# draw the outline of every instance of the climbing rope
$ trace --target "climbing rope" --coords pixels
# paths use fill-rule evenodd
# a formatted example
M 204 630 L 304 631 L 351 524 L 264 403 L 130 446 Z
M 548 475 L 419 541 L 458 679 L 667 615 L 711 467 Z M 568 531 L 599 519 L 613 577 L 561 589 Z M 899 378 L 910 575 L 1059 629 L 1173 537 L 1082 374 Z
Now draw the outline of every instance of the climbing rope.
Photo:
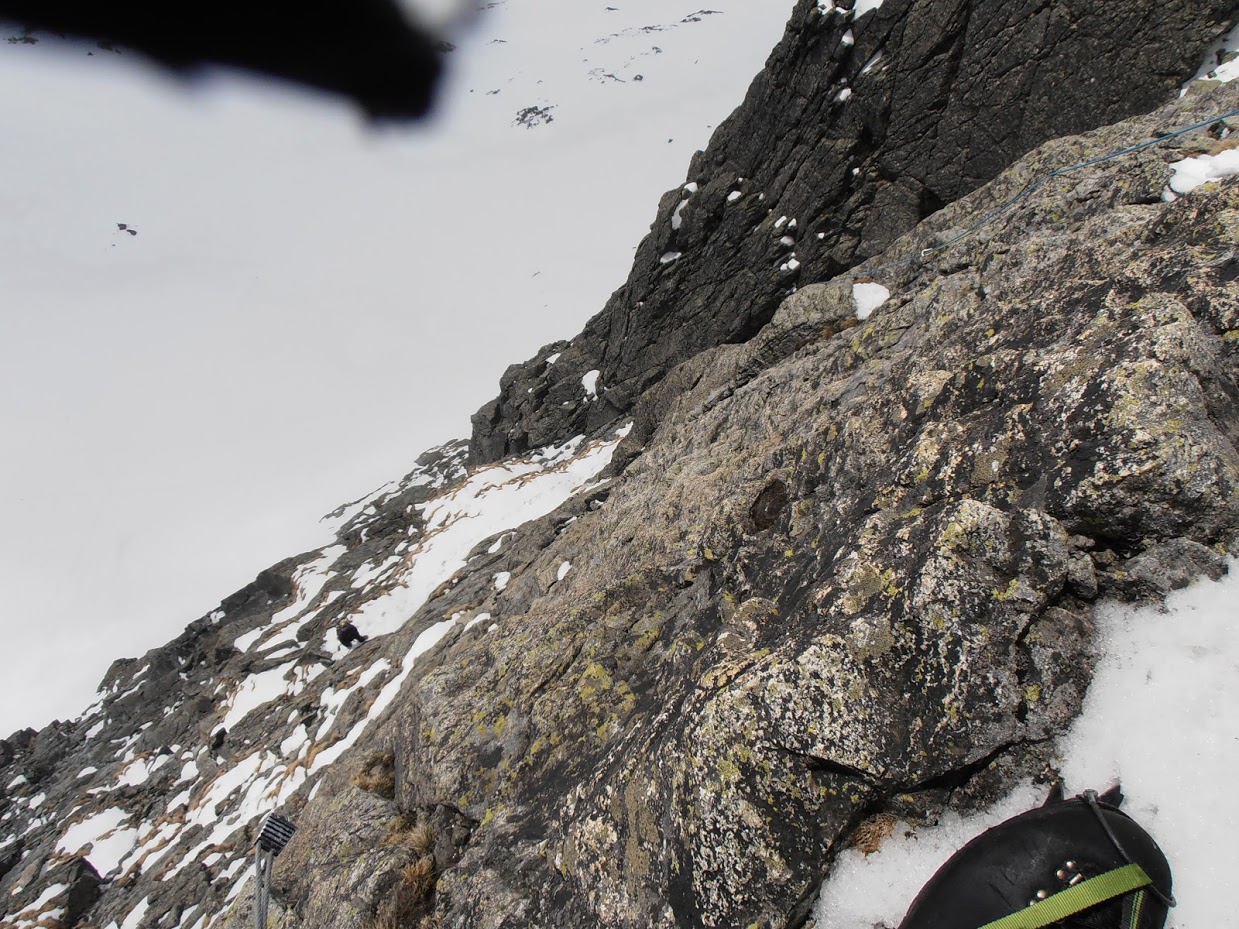
M 1083 162 L 1051 171 L 1036 179 L 1015 196 L 986 213 L 970 227 L 944 242 L 901 260 L 882 265 L 868 273 L 872 275 L 917 264 L 934 254 L 945 250 L 973 235 L 985 226 L 1012 209 L 1051 180 L 1153 147 L 1234 117 L 1239 116 L 1239 108 L 1176 130 L 1159 135 L 1153 138 Z

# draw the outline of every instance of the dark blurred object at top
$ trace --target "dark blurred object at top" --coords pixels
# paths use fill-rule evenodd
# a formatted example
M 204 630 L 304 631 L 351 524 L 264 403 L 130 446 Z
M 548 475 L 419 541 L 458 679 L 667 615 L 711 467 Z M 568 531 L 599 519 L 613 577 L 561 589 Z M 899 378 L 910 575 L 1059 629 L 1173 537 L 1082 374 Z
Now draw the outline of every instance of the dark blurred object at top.
M 179 71 L 214 63 L 237 66 L 345 95 L 354 100 L 373 118 L 410 120 L 427 114 L 442 67 L 436 40 L 409 22 L 395 0 L 279 0 L 160 2 L 133 0 L 0 0 L 0 17 L 31 28 L 93 38 L 129 47 Z

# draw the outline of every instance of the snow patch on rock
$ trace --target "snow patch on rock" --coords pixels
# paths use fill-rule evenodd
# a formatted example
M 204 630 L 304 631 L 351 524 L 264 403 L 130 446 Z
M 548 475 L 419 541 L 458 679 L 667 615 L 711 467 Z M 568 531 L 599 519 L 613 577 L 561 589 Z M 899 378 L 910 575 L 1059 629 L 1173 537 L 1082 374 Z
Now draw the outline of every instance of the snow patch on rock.
M 861 320 L 867 319 L 875 309 L 880 306 L 890 298 L 890 293 L 888 289 L 880 284 L 871 282 L 853 284 L 852 297 L 857 318 Z
M 1239 559 L 1231 559 L 1228 575 L 1218 581 L 1201 581 L 1168 597 L 1164 606 L 1103 605 L 1098 611 L 1101 657 L 1079 719 L 1059 741 L 1065 787 L 1069 794 L 1121 784 L 1126 799 L 1123 808 L 1154 836 L 1173 866 L 1177 906 L 1172 923 L 1181 928 L 1229 925 L 1232 915 L 1229 899 L 1216 888 L 1239 870 L 1239 846 L 1232 840 L 1239 825 L 1239 794 L 1229 788 L 1239 757 L 1239 626 L 1234 622 L 1239 593 Z M 955 851 L 986 828 L 1041 804 L 1046 792 L 1025 783 L 992 809 L 971 818 L 947 811 L 935 827 L 913 827 L 900 821 L 882 847 L 867 856 L 855 848 L 842 852 L 822 889 L 816 924 L 823 929 L 851 929 L 863 925 L 897 925 L 922 886 Z

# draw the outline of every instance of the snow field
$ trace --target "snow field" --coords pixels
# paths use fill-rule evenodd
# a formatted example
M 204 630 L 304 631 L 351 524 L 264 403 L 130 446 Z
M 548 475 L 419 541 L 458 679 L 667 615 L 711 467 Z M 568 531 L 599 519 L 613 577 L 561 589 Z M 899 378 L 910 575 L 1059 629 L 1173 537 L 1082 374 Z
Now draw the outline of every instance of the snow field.
M 384 578 L 400 563 L 401 559 L 397 556 L 391 556 L 376 567 L 368 563 L 358 568 L 350 585 L 354 589 L 363 589 L 371 584 Z
M 106 929 L 138 929 L 143 918 L 149 906 L 149 897 L 143 899 L 126 917 L 121 923 L 112 922 Z
M 1239 24 L 1225 36 L 1214 44 L 1206 54 L 1200 68 L 1195 76 L 1194 80 L 1215 80 L 1225 83 L 1239 76 L 1239 39 Z M 1224 60 L 1230 56 L 1230 61 Z
M 682 191 L 685 196 L 679 203 L 673 212 L 671 219 L 671 227 L 674 232 L 682 226 L 682 212 L 689 203 L 691 198 L 699 189 L 699 185 L 695 181 L 683 186 Z
M 1229 149 L 1212 155 L 1208 154 L 1181 160 L 1171 164 L 1172 176 L 1168 184 L 1168 193 L 1163 199 L 1172 200 L 1177 195 L 1186 194 L 1208 182 L 1228 177 L 1239 175 L 1239 150 Z
M 124 787 L 135 787 L 140 786 L 146 782 L 152 774 L 170 760 L 170 755 L 155 755 L 154 757 L 142 758 L 136 758 L 127 765 L 120 773 L 113 789 Z
M 342 545 L 333 545 L 322 548 L 319 558 L 298 569 L 293 576 L 292 583 L 297 595 L 295 601 L 287 607 L 273 615 L 268 625 L 239 637 L 234 644 L 239 651 L 248 651 L 251 645 L 266 632 L 278 629 L 298 617 L 305 617 L 307 609 L 319 595 L 326 584 L 336 574 L 329 569 L 348 549 Z M 292 637 L 287 629 L 282 629 L 278 637 L 271 637 L 260 647 L 265 650 Z
M 1171 862 L 1179 905 L 1167 920 L 1171 929 L 1200 929 L 1233 924 L 1232 892 L 1239 890 L 1239 796 L 1232 788 L 1239 765 L 1239 560 L 1231 560 L 1229 574 L 1217 582 L 1204 580 L 1169 598 L 1164 611 L 1154 606 L 1133 610 L 1111 605 L 1101 616 L 1104 652 L 1081 717 L 1061 744 L 1067 789 L 1077 792 L 1097 784 L 1120 782 L 1127 798 L 1123 808 L 1153 834 Z
M 403 660 L 400 673 L 385 684 L 368 711 L 343 738 L 318 754 L 309 768 L 309 773 L 313 774 L 335 761 L 354 744 L 371 722 L 383 712 L 395 697 L 420 656 L 437 644 L 457 623 L 454 617 L 432 626 L 419 635 Z
M 70 47 L 58 61 L 50 36 L 35 46 L 7 45 L 0 61 L 6 84 L 30 89 L 3 102 L 8 123 L 25 127 L 2 161 L 17 193 L 9 255 L 13 298 L 73 340 L 63 345 L 66 367 L 92 379 L 100 358 L 115 358 L 87 390 L 54 390 L 40 400 L 75 419 L 112 421 L 151 407 L 130 394 L 132 382 L 165 384 L 155 405 L 181 414 L 137 459 L 200 489 L 168 527 L 168 500 L 144 480 L 117 478 L 108 454 L 90 476 L 68 467 L 60 432 L 39 443 L 41 458 L 23 458 L 6 486 L 29 486 L 27 474 L 60 486 L 39 511 L 18 499 L 11 517 L 49 526 L 93 498 L 100 526 L 130 526 L 125 535 L 149 540 L 123 553 L 101 531 L 83 543 L 112 553 L 56 604 L 23 585 L 17 611 L 43 618 L 91 613 L 106 643 L 123 624 L 140 649 L 165 641 L 169 616 L 184 616 L 246 567 L 319 545 L 333 527 L 281 516 L 333 495 L 341 480 L 368 481 L 457 429 L 492 391 L 478 380 L 584 323 L 622 279 L 656 200 L 735 104 L 782 32 L 790 6 L 757 0 L 719 0 L 708 12 L 643 0 L 613 6 L 564 0 L 510 0 L 481 15 L 457 36 L 441 106 L 434 124 L 371 131 L 348 106 L 223 74 L 186 86 L 129 64 L 129 56 L 93 56 Z M 252 400 L 303 382 L 332 359 L 342 364 L 335 389 L 273 423 Z M 351 442 L 315 441 L 323 478 L 293 487 L 287 479 L 321 424 L 339 416 L 357 435 L 388 436 L 387 447 L 358 452 Z M 243 463 L 218 448 L 172 466 L 169 456 L 225 423 L 241 448 L 257 433 L 281 450 Z M 161 353 L 139 350 L 122 334 L 148 330 L 175 293 L 183 307 Z M 458 247 L 480 223 L 507 246 L 489 257 L 491 274 L 476 276 L 477 257 Z M 424 412 L 395 442 L 389 424 L 407 416 L 407 397 L 433 392 L 452 401 Z M 564 205 L 590 190 L 592 221 L 564 237 Z M 149 584 L 150 603 L 137 618 L 121 593 L 134 568 Z M 342 334 L 320 325 L 345 299 L 365 318 Z M 532 130 L 512 123 L 526 106 L 552 106 L 554 121 Z M 403 294 L 412 275 L 428 306 L 447 312 L 409 312 Z M 215 363 L 237 375 L 204 394 L 200 372 Z M 90 698 L 78 689 L 52 712 L 67 718 Z M 476 364 L 462 365 L 452 348 L 464 339 L 478 347 Z M 389 364 L 406 345 L 423 346 L 418 365 Z M 148 440 L 132 419 L 113 431 L 140 445 Z M 509 306 L 478 330 L 475 308 Z M 256 327 L 253 341 L 231 338 L 240 318 Z M 381 333 L 380 365 L 360 360 Z M 253 226 L 235 221 L 239 202 L 256 218 Z M 15 551 L 13 579 L 30 573 Z M 116 234 L 121 218 L 142 234 Z M 20 364 L 2 365 L 19 385 Z M 145 367 L 155 354 L 168 371 Z
M 463 631 L 467 631 L 474 626 L 492 619 L 492 615 L 488 612 L 482 612 L 472 619 L 468 621 L 464 627 Z
M 14 921 L 11 925 L 11 929 L 32 929 L 41 923 L 45 925 L 50 923 L 55 924 L 63 916 L 65 911 L 64 907 L 49 908 L 48 904 L 54 899 L 69 889 L 68 885 L 57 884 L 49 887 L 29 906 L 13 917 Z
M 220 725 L 230 731 L 251 712 L 273 700 L 288 695 L 289 687 L 285 679 L 287 675 L 298 663 L 294 660 L 248 677 L 238 687 L 230 697 L 230 706 Z
M 1163 194 L 1163 199 L 1168 201 L 1187 193 L 1208 182 L 1239 174 L 1239 153 L 1232 149 L 1185 159 L 1171 163 L 1172 176 Z M 1236 26 L 1207 52 L 1201 67 L 1193 80 L 1213 80 L 1226 83 L 1239 76 L 1239 26 Z M 1181 93 L 1188 93 L 1186 85 Z
M 588 371 L 582 378 L 581 385 L 588 400 L 596 399 L 598 395 L 598 379 L 600 375 L 600 371 L 596 369 Z
M 1233 924 L 1232 895 L 1239 886 L 1239 796 L 1231 786 L 1239 763 L 1239 560 L 1231 560 L 1229 574 L 1218 582 L 1204 580 L 1170 596 L 1163 607 L 1106 605 L 1098 609 L 1101 656 L 1079 720 L 1057 742 L 1067 795 L 1120 783 L 1126 798 L 1123 809 L 1156 838 L 1171 864 L 1178 907 L 1170 912 L 1167 929 L 1212 929 Z M 897 926 L 920 888 L 955 851 L 986 828 L 1042 803 L 1046 791 L 1023 784 L 994 808 L 967 819 L 948 811 L 936 826 L 916 827 L 900 822 L 880 849 L 867 857 L 855 849 L 843 851 L 822 890 L 817 917 L 819 929 L 868 929 L 875 926 Z

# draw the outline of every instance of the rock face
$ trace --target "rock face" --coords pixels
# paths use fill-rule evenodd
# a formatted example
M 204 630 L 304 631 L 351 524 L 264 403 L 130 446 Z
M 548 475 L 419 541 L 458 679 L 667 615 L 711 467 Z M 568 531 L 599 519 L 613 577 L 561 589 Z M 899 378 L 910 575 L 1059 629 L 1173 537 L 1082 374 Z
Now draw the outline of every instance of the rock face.
M 112 666 L 97 703 L 78 719 L 0 741 L 0 893 L 12 924 L 240 929 L 252 922 L 247 856 L 265 812 L 280 809 L 299 829 L 276 864 L 272 926 L 324 929 L 557 927 L 803 927 L 835 852 L 875 813 L 925 814 L 987 802 L 1020 778 L 1054 779 L 1054 738 L 1079 711 L 1094 660 L 1093 609 L 1099 598 L 1154 599 L 1239 555 L 1239 178 L 1167 198 L 1168 164 L 1220 144 L 1203 130 L 1106 161 L 1102 156 L 1239 107 L 1239 86 L 1199 82 L 1145 115 L 1039 145 L 1005 169 L 986 158 L 1034 146 L 1035 138 L 963 150 L 953 202 L 866 237 L 888 210 L 822 196 L 796 218 L 802 238 L 834 245 L 801 265 L 801 286 L 790 296 L 737 269 L 732 298 L 701 284 L 727 333 L 695 330 L 632 381 L 632 397 L 612 404 L 588 333 L 541 362 L 544 407 L 562 409 L 559 391 L 599 369 L 599 399 L 548 429 L 605 425 L 591 437 L 467 470 L 464 442 L 427 454 L 410 475 L 337 512 L 337 543 L 274 565 L 163 649 Z M 960 63 L 950 36 L 1013 36 L 1066 12 L 975 3 L 968 16 L 917 25 L 922 5 L 891 0 L 850 27 L 864 65 L 867 29 L 933 45 L 917 59 Z M 821 95 L 773 92 L 820 68 L 833 14 L 804 3 L 742 112 L 776 125 L 779 106 L 807 107 Z M 824 154 L 773 131 L 751 138 L 753 164 L 812 199 L 798 172 Z M 612 332 L 605 351 L 636 360 L 673 316 Z M 1072 22 L 1055 54 L 1101 32 L 1100 6 L 1069 4 Z M 1159 7 L 1110 3 L 1113 25 L 1167 23 Z M 1192 33 L 1149 86 L 1150 95 L 1210 36 Z M 333 625 L 348 616 L 372 639 L 349 652 L 334 642 Z M 864 319 L 857 318 L 857 283 L 880 284 L 889 296 Z M 677 234 L 700 220 L 709 181 L 689 196 Z M 818 241 L 815 230 L 835 214 L 854 217 Z M 1016 196 L 1053 170 L 1095 162 Z M 1126 51 L 1100 43 L 1093 57 L 1120 59 Z M 925 94 L 948 81 L 921 69 Z
M 798 0 L 785 34 L 738 110 L 717 129 L 707 149 L 692 160 L 684 186 L 664 194 L 649 234 L 638 249 L 629 278 L 571 345 L 550 345 L 527 363 L 509 368 L 500 381 L 500 396 L 474 414 L 470 459 L 479 463 L 565 440 L 629 412 L 642 395 L 680 363 L 715 345 L 747 341 L 769 322 L 782 299 L 797 285 L 828 279 L 879 253 L 921 220 L 994 177 L 1013 160 L 1048 139 L 1073 134 L 1148 110 L 1170 96 L 1195 70 L 1235 4 L 1229 1 L 1078 0 L 1065 4 L 1003 0 L 885 0 L 877 10 L 854 19 L 848 2 Z M 600 371 L 598 399 L 587 399 L 580 380 L 590 370 Z M 563 353 L 553 366 L 545 363 L 550 353 Z
M 893 297 L 861 325 L 839 331 L 836 309 L 851 289 L 844 281 L 801 291 L 754 341 L 707 351 L 673 375 L 652 435 L 627 467 L 600 512 L 575 524 L 527 572 L 566 558 L 589 568 L 519 608 L 520 624 L 462 643 L 422 680 L 396 739 L 411 796 L 422 804 L 451 803 L 488 824 L 439 884 L 447 925 L 795 926 L 835 847 L 860 820 L 897 804 L 932 804 L 948 789 L 963 797 L 1019 773 L 1043 777 L 1049 758 L 1041 748 L 1078 710 L 1091 665 L 1091 602 L 1156 595 L 1202 572 L 1217 575 L 1239 527 L 1237 184 L 1162 203 L 1167 159 L 1185 152 L 1157 149 L 1052 184 L 975 238 L 920 266 L 882 274 Z M 1153 116 L 1039 149 L 987 188 L 945 210 L 894 247 L 892 257 L 912 255 L 943 240 L 1041 173 L 1237 106 L 1239 93 L 1202 93 Z

